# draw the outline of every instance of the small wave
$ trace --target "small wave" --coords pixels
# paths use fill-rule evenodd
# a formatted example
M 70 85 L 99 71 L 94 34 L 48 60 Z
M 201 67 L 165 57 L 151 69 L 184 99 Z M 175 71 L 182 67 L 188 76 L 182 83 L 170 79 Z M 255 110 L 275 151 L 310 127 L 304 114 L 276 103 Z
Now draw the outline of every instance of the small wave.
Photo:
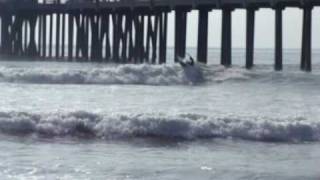
M 21 83 L 48 84 L 98 84 L 102 85 L 119 84 L 150 85 L 182 85 L 197 84 L 205 82 L 221 82 L 229 80 L 246 80 L 252 78 L 254 73 L 240 68 L 233 68 L 227 69 L 221 66 L 210 66 L 200 65 L 196 68 L 205 77 L 201 78 L 194 78 L 190 75 L 186 74 L 180 66 L 176 65 L 152 65 L 144 64 L 136 65 L 128 64 L 126 65 L 113 65 L 100 67 L 82 68 L 68 68 L 40 67 L 33 68 L 29 67 L 0 67 L 0 82 Z
M 253 117 L 211 117 L 195 114 L 180 114 L 176 115 L 154 114 L 134 114 L 106 115 L 81 111 L 65 113 L 54 112 L 56 113 L 38 114 L 19 112 L 4 112 L 0 113 L 0 132 L 5 134 L 14 135 L 20 135 L 33 134 L 48 137 L 86 137 L 106 139 L 110 139 L 142 137 L 152 137 L 170 139 L 180 139 L 193 140 L 201 138 L 235 138 L 247 140 L 262 141 L 292 142 L 315 141 L 320 141 L 320 122 L 317 122 L 298 117 L 282 119 L 272 119 Z
M 181 70 L 178 66 L 154 65 L 148 65 L 145 64 L 141 65 L 123 65 L 98 68 L 77 68 L 79 69 L 72 68 L 68 69 L 68 68 L 57 69 L 51 68 L 26 68 L 12 67 L 8 68 L 6 67 L 0 68 L 0 80 L 3 82 L 26 83 L 47 84 L 120 84 L 135 84 L 158 85 L 167 85 L 184 84 L 188 83 L 186 79 L 183 78 L 183 74 Z

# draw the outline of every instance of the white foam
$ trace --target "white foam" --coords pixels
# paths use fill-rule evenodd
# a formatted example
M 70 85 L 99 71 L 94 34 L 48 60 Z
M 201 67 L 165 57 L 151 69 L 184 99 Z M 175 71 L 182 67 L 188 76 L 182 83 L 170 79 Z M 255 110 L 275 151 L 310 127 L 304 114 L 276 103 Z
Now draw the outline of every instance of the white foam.
M 226 69 L 221 66 L 213 66 L 197 65 L 195 69 L 190 72 L 189 71 L 185 71 L 178 65 L 152 65 L 144 64 L 136 65 L 129 64 L 125 65 L 113 65 L 100 67 L 80 68 L 35 67 L 8 67 L 4 66 L 0 67 L 0 81 L 4 82 L 23 83 L 48 84 L 100 84 L 104 85 L 113 84 L 131 84 L 154 85 L 175 85 L 196 84 L 204 82 L 220 82 L 230 80 L 243 80 L 250 79 L 252 72 L 239 68 Z M 195 78 L 194 74 L 198 75 Z
M 223 82 L 229 80 L 247 80 L 251 79 L 251 78 L 254 74 L 254 73 L 243 68 L 221 68 L 216 70 L 214 76 L 213 75 L 213 80 L 216 82 Z
M 294 117 L 283 119 L 272 119 L 260 117 L 211 117 L 194 114 L 179 114 L 175 115 L 155 114 L 128 114 L 106 115 L 78 111 L 69 113 L 59 113 L 59 112 L 43 114 L 35 114 L 19 112 L 4 112 L 0 113 L 0 132 L 8 134 L 22 135 L 29 134 L 44 135 L 49 137 L 53 137 L 57 136 L 62 137 L 68 136 L 101 138 L 112 139 L 134 137 L 152 137 L 173 139 L 186 139 L 213 138 L 217 137 L 222 138 L 236 138 L 248 140 L 265 141 L 282 141 L 287 142 L 316 141 L 320 141 L 320 122 L 313 121 L 298 117 Z

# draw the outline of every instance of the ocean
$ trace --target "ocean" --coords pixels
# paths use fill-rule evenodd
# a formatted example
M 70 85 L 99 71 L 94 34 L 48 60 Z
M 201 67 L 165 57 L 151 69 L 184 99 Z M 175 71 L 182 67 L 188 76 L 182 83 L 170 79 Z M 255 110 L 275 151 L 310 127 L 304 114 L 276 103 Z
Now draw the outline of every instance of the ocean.
M 173 63 L 173 50 L 169 48 L 167 65 L 127 64 L 72 63 L 55 61 L 22 59 L 18 60 L 0 59 L 0 179 L 65 179 L 80 180 L 85 179 L 100 180 L 203 180 L 210 179 L 227 180 L 238 179 L 249 180 L 253 179 L 288 180 L 320 180 L 320 92 L 320 50 L 313 50 L 313 72 L 307 73 L 299 70 L 300 50 L 290 49 L 284 51 L 284 70 L 278 73 L 273 70 L 274 55 L 272 49 L 257 49 L 255 53 L 255 67 L 251 70 L 244 69 L 245 57 L 245 49 L 234 49 L 233 54 L 233 67 L 225 68 L 219 65 L 219 49 L 209 49 L 209 65 L 196 64 L 203 77 L 200 81 L 188 77 L 180 66 Z M 195 57 L 195 49 L 189 47 L 188 52 Z

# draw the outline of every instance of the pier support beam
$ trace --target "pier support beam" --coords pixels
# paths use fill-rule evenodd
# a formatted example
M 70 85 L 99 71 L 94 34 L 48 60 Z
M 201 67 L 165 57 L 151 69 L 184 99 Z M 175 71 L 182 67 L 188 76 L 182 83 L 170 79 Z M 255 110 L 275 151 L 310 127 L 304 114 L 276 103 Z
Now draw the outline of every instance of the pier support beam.
M 159 49 L 159 64 L 161 64 L 166 63 L 167 43 L 167 32 L 168 16 L 167 12 L 164 12 L 160 17 L 160 37 L 159 44 L 160 42 Z
M 223 9 L 222 12 L 222 32 L 221 57 L 221 65 L 223 65 L 226 67 L 227 67 L 231 66 L 232 62 L 231 55 L 232 44 L 231 27 L 232 17 L 231 12 L 232 14 L 232 9 Z
M 56 43 L 55 41 L 56 45 L 56 49 L 55 47 L 56 53 L 56 58 L 59 58 L 60 56 L 60 25 L 61 27 L 60 20 L 61 16 L 60 13 L 57 13 L 56 16 Z
M 1 32 L 2 48 L 2 53 L 6 54 L 7 55 L 11 53 L 12 45 L 10 42 L 10 38 L 9 27 L 11 26 L 12 20 L 12 16 L 6 14 L 2 16 Z
M 83 17 L 85 18 L 84 21 L 85 19 L 84 30 L 85 30 L 84 33 L 84 38 L 85 40 L 83 46 L 84 44 L 83 51 L 83 59 L 86 61 L 90 60 L 89 59 L 89 15 L 87 14 Z
M 311 59 L 312 53 L 312 30 L 312 6 L 306 6 L 308 7 L 304 7 L 303 14 L 303 21 L 302 42 L 301 61 L 301 70 L 308 71 L 309 73 L 312 69 Z
M 88 28 L 87 19 L 86 15 L 82 14 L 79 12 L 77 12 L 75 16 L 77 32 L 76 35 L 76 58 L 79 59 L 83 59 L 87 60 L 88 58 L 88 36 L 87 32 Z
M 69 13 L 68 16 L 68 61 L 72 61 L 73 55 L 73 46 L 74 32 L 74 28 L 73 30 L 74 24 L 74 18 L 72 13 Z
M 109 23 L 110 15 L 108 14 L 104 14 L 102 15 L 101 26 L 101 42 L 102 40 L 101 44 L 103 45 L 103 40 L 105 43 L 105 60 L 108 61 L 110 60 L 111 56 L 111 52 L 110 48 L 111 50 L 110 44 Z
M 43 25 L 43 17 L 40 13 L 40 15 L 38 15 L 38 57 L 41 57 L 42 50 L 42 46 L 41 45 L 42 41 Z
M 13 44 L 13 54 L 18 56 L 22 55 L 22 29 L 23 19 L 21 15 L 19 14 L 20 15 L 16 15 L 12 24 L 11 29 L 11 40 Z
M 24 28 L 23 37 L 24 35 L 23 39 L 24 37 L 24 49 L 23 54 L 26 55 L 27 55 L 28 49 L 27 51 L 28 47 L 28 31 L 29 25 L 28 27 L 28 22 L 25 18 L 24 22 L 24 26 L 23 24 Z
M 150 12 L 147 16 L 147 25 L 146 40 L 146 45 L 145 60 L 148 64 L 149 63 L 150 55 L 150 41 L 154 40 L 153 39 L 153 29 L 152 16 L 153 16 Z
M 43 24 L 42 24 L 43 26 L 42 31 L 43 29 L 42 36 L 43 36 L 42 39 L 42 57 L 46 57 L 47 43 L 47 16 L 45 13 L 43 16 Z
M 137 13 L 139 12 L 135 12 L 134 15 L 134 20 L 135 34 L 135 38 L 134 55 L 135 63 L 142 63 L 144 60 L 144 55 L 145 51 L 144 44 L 144 15 L 141 15 Z
M 282 70 L 283 67 L 282 56 L 283 51 L 282 46 L 282 14 L 283 8 L 281 7 L 279 7 L 275 9 L 275 45 L 275 64 L 274 68 L 277 72 L 278 71 Z
M 38 17 L 34 14 L 33 14 L 29 16 L 29 23 L 30 27 L 29 36 L 30 40 L 29 42 L 28 51 L 27 55 L 30 57 L 35 57 L 37 54 L 37 49 L 35 39 L 35 30 L 37 18 Z
M 82 17 L 78 11 L 76 15 L 75 14 L 76 30 L 76 43 L 75 47 L 76 45 L 75 52 L 75 58 L 78 59 L 80 58 L 80 47 L 83 47 L 79 44 L 81 44 L 83 40 L 81 37 L 82 32 L 83 34 L 83 24 Z
M 146 58 L 147 62 L 150 62 L 149 60 L 150 58 L 150 50 L 151 50 L 151 63 L 154 64 L 156 63 L 157 49 L 157 45 L 159 26 L 160 18 L 161 14 L 159 13 L 155 13 L 157 14 L 149 14 L 148 17 L 148 27 L 147 31 L 146 54 Z M 150 48 L 150 42 L 152 47 L 153 48 Z M 152 17 L 154 17 L 153 20 L 152 22 Z
M 91 59 L 92 61 L 96 61 L 98 62 L 102 60 L 102 47 L 100 42 L 99 33 L 99 28 L 100 18 L 101 18 L 99 14 L 92 14 L 89 16 L 91 28 Z
M 175 57 L 175 62 L 177 62 L 177 58 L 180 57 L 185 57 L 186 51 L 186 37 L 187 19 L 187 11 L 185 10 L 177 9 L 175 12 L 175 54 L 174 59 Z
M 0 53 L 2 53 L 2 46 L 3 48 L 2 43 L 2 37 L 3 39 L 2 34 L 2 15 L 0 15 Z
M 51 14 L 48 16 L 50 17 L 49 22 L 50 20 L 49 25 L 49 32 L 50 30 L 49 35 L 49 57 L 52 58 L 52 54 L 53 40 L 53 15 Z
M 64 58 L 65 56 L 65 26 L 66 28 L 65 23 L 66 14 L 64 12 L 62 15 L 62 32 L 61 47 L 61 58 Z
M 199 10 L 198 29 L 198 39 L 197 56 L 197 60 L 202 63 L 207 63 L 208 44 L 208 14 L 209 10 L 207 9 L 201 9 Z
M 130 55 L 130 34 L 133 35 L 131 34 L 133 27 L 132 29 L 133 14 L 132 12 L 128 12 L 124 14 L 125 20 L 124 24 L 124 28 L 121 35 L 122 48 L 121 57 L 123 63 L 128 63 L 131 58 Z
M 251 9 L 247 9 L 246 20 L 247 18 L 246 31 L 246 67 L 247 69 L 251 69 L 253 67 L 254 63 L 254 35 L 255 27 L 254 29 L 255 23 L 255 13 L 256 9 L 249 8 Z
M 112 57 L 113 61 L 118 62 L 120 61 L 120 53 L 119 55 L 120 50 L 121 34 L 123 30 L 122 28 L 123 16 L 122 14 L 118 14 L 114 13 L 116 14 L 112 14 L 112 19 L 114 31 L 113 32 L 113 44 L 112 49 L 113 47 L 112 53 Z

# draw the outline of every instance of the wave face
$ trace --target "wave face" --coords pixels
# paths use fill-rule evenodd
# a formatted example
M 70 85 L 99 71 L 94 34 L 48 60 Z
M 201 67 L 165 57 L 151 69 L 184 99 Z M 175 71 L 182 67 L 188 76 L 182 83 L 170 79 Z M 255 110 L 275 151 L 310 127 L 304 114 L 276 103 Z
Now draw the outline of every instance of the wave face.
M 197 65 L 193 71 L 184 71 L 179 65 L 152 65 L 144 64 L 136 65 L 128 64 L 126 65 L 113 65 L 100 67 L 82 68 L 68 68 L 40 67 L 36 68 L 32 67 L 0 67 L 0 81 L 3 82 L 24 83 L 45 84 L 97 84 L 101 85 L 120 84 L 152 85 L 180 85 L 197 84 L 207 82 L 221 82 L 229 80 L 245 80 L 250 78 L 255 75 L 254 73 L 240 68 L 235 68 L 227 69 L 221 66 L 213 66 Z M 193 75 L 187 73 L 195 73 L 198 77 L 195 78 Z
M 297 117 L 284 119 L 276 119 L 241 117 L 211 117 L 194 114 L 167 115 L 161 114 L 149 114 L 105 115 L 92 113 L 81 111 L 67 113 L 60 113 L 36 114 L 20 112 L 4 112 L 0 113 L 0 132 L 4 134 L 15 135 L 36 135 L 48 137 L 70 137 L 110 139 L 144 137 L 149 137 L 169 139 L 178 139 L 193 140 L 201 138 L 232 138 L 248 140 L 261 141 L 290 142 L 320 141 L 320 122 L 311 121 L 306 119 Z

